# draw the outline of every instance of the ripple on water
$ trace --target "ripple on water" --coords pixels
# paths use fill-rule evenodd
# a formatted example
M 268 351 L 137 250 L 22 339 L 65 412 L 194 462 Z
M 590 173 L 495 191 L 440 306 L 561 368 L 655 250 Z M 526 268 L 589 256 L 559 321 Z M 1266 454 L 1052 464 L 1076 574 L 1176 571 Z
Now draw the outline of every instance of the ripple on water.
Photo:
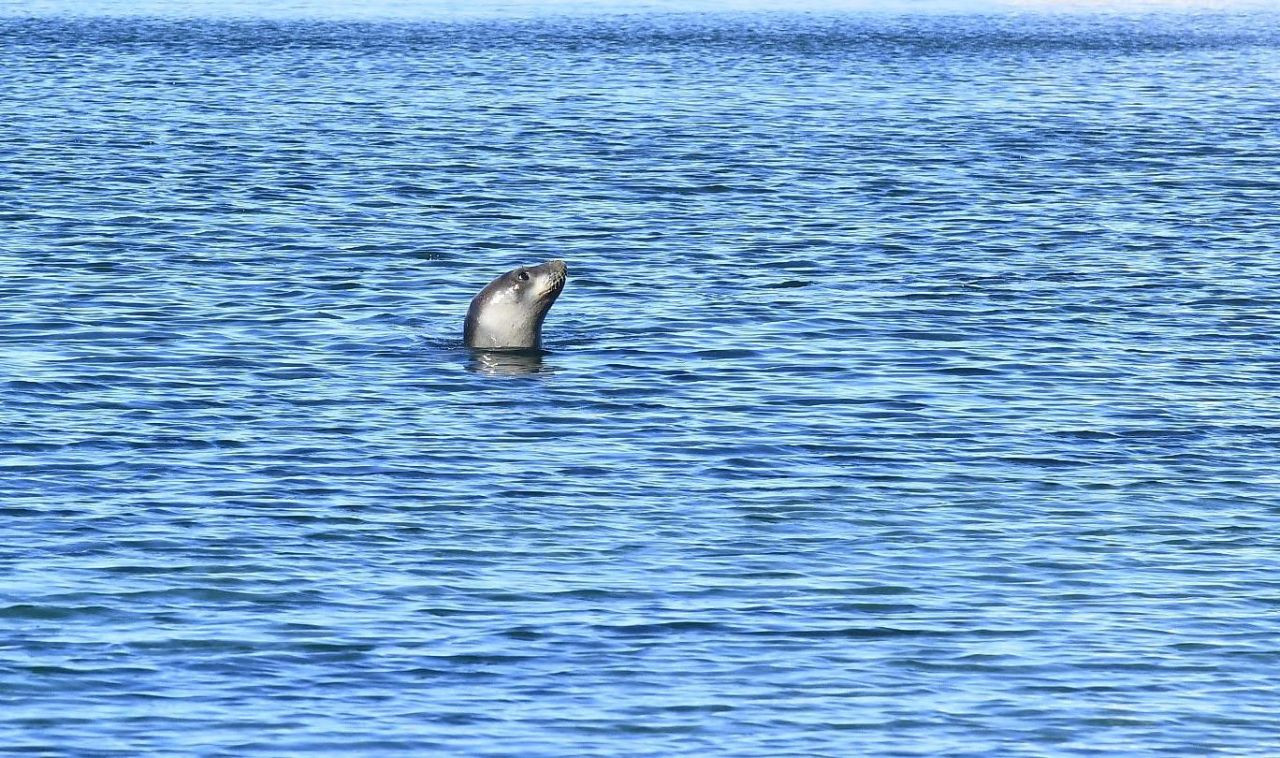
M 1124 752 L 1272 754 L 1280 727 L 1265 683 L 1274 675 L 1277 385 L 1272 342 L 1277 269 L 1275 18 L 1268 14 L 1059 15 L 651 14 L 371 21 L 77 16 L 0 17 L 0 57 L 11 96 L 1 128 L 0 375 L 0 651 L 0 741 L 18 753 L 684 754 L 1071 755 Z M 550 257 L 569 259 L 574 274 L 548 320 L 542 354 L 474 354 L 459 345 L 465 304 L 497 271 Z

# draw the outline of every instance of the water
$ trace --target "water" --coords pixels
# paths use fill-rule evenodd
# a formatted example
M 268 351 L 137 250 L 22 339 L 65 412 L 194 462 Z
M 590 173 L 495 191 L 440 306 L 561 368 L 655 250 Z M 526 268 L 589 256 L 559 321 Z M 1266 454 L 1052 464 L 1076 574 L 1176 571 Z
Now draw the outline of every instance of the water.
M 462 19 L 195 19 L 41 15 L 0 19 L 0 372 L 0 741 L 12 755 L 915 755 L 1278 754 L 1278 308 L 1280 301 L 1280 17 L 1263 14 L 575 14 Z M 570 282 L 548 319 L 542 357 L 472 356 L 459 342 L 469 297 L 511 265 L 567 258 Z

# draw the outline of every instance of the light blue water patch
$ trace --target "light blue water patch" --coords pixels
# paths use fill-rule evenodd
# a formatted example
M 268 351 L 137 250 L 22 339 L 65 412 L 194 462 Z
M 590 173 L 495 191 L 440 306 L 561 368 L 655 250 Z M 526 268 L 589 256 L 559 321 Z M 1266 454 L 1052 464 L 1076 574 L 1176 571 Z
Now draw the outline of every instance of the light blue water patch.
M 631 15 L 402 22 L 30 17 L 0 21 L 0 379 L 0 744 L 13 753 L 88 755 L 920 755 L 1277 754 L 1279 391 L 1276 337 L 1280 274 L 1280 46 L 1275 15 L 1163 14 L 1148 16 Z M 502 270 L 551 258 L 569 261 L 569 284 L 548 318 L 542 357 L 474 356 L 460 345 L 469 298 Z
M 1269 0 L 1046 0 L 468 0 L 368 0 L 359 4 L 334 0 L 131 0 L 126 4 L 110 0 L 0 0 L 0 15 L 16 16 L 141 17 L 191 18 L 374 20 L 525 19 L 553 16 L 599 17 L 638 14 L 710 14 L 714 13 L 863 14 L 898 15 L 910 14 L 947 15 L 1006 13 L 1105 15 L 1146 13 L 1203 14 L 1275 12 L 1275 5 Z

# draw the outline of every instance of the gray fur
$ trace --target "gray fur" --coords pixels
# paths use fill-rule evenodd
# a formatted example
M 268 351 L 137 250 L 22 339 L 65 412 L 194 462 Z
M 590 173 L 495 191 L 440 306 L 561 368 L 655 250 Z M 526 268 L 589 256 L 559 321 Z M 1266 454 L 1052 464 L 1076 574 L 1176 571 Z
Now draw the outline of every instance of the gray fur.
M 496 278 L 472 299 L 464 326 L 464 341 L 467 346 L 478 349 L 501 350 L 538 349 L 541 344 L 541 328 L 547 313 L 563 289 L 567 275 L 567 267 L 563 260 L 553 260 L 539 265 L 513 269 Z

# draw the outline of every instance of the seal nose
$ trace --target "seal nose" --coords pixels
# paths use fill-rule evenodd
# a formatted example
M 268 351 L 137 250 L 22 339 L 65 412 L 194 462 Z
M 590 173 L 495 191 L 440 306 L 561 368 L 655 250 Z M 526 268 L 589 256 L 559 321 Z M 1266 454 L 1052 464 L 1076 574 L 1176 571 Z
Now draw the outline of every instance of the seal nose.
M 561 276 L 567 275 L 567 265 L 564 260 L 560 259 L 554 259 L 546 263 L 553 271 Z

